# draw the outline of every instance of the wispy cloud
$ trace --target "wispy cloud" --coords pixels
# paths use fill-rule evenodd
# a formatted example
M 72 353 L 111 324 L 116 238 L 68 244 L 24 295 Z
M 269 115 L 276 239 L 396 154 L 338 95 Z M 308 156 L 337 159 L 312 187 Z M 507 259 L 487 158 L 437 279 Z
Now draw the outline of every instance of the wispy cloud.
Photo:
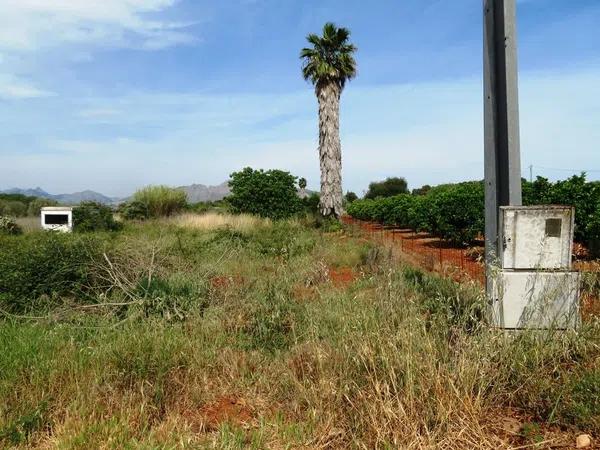
M 152 14 L 162 11 L 173 6 L 176 0 L 40 0 L 0 0 L 0 48 L 13 51 L 30 51 L 66 43 L 80 43 L 113 46 L 137 46 L 141 48 L 155 49 L 183 43 L 193 42 L 196 38 L 186 30 L 191 24 L 152 19 Z
M 195 182 L 220 183 L 232 172 L 247 165 L 266 168 L 282 168 L 306 177 L 313 188 L 318 187 L 318 173 L 316 101 L 311 90 L 279 95 L 207 94 L 203 93 L 173 94 L 138 93 L 119 98 L 89 98 L 64 105 L 64 110 L 53 110 L 56 125 L 38 130 L 38 121 L 26 115 L 20 118 L 0 117 L 14 133 L 51 134 L 33 155 L 22 147 L 10 148 L 6 142 L 0 146 L 0 168 L 11 168 L 11 172 L 0 170 L 0 179 L 7 184 L 39 185 L 65 191 L 89 187 L 114 195 L 127 194 L 137 187 L 150 183 L 185 184 Z M 345 188 L 360 192 L 371 180 L 393 175 L 405 175 L 412 186 L 481 178 L 483 174 L 483 109 L 481 80 L 476 77 L 452 81 L 364 87 L 350 86 L 342 99 L 342 134 Z M 521 78 L 522 148 L 523 166 L 562 167 L 600 167 L 600 155 L 597 150 L 600 134 L 597 124 L 600 108 L 589 94 L 600 82 L 600 68 L 586 70 L 524 74 Z M 27 168 L 20 173 L 14 171 L 15 167 Z
M 4 74 L 0 73 L 0 99 L 8 100 L 23 99 L 27 99 L 52 96 L 54 94 L 39 88 L 27 81 L 10 74 Z

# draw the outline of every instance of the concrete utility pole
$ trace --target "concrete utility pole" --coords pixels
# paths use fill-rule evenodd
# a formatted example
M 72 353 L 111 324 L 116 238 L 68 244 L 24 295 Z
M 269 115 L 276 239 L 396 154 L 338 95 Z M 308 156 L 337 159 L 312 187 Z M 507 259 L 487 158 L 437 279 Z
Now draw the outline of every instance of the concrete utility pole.
M 498 246 L 499 206 L 518 206 L 522 205 L 518 93 L 517 40 L 516 25 L 516 0 L 483 0 L 484 6 L 484 84 L 485 190 L 485 222 L 486 268 L 489 278 L 491 265 L 499 255 Z

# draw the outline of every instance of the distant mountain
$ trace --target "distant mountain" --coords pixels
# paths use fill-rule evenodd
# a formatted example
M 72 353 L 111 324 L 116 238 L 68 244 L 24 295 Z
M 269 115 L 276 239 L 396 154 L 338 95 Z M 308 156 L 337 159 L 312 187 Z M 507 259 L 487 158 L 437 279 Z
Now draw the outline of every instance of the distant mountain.
M 93 191 L 89 190 L 85 190 L 85 191 L 68 194 L 63 194 L 55 195 L 54 198 L 56 200 L 60 203 L 67 204 L 78 204 L 85 201 L 92 201 L 104 204 L 109 204 L 116 203 L 120 200 L 118 198 L 114 198 L 108 197 L 100 193 Z
M 55 200 L 59 203 L 67 205 L 76 205 L 85 201 L 93 201 L 105 204 L 118 204 L 130 200 L 131 197 L 120 198 L 114 197 L 108 197 L 95 191 L 87 190 L 70 194 L 51 194 L 40 188 L 40 187 L 26 189 L 14 188 L 2 191 L 0 193 L 18 194 Z M 194 184 L 187 186 L 181 186 L 176 188 L 185 192 L 187 197 L 188 202 L 192 203 L 213 201 L 217 201 L 221 200 L 230 194 L 230 189 L 227 181 L 215 186 L 211 186 L 200 184 Z M 299 197 L 304 197 L 313 193 L 313 191 L 307 190 L 298 190 Z
M 225 182 L 215 186 L 208 186 L 200 184 L 193 184 L 189 186 L 181 186 L 177 188 L 184 191 L 186 193 L 188 202 L 192 203 L 212 201 L 216 201 L 221 200 L 230 194 L 230 189 L 227 182 Z
M 52 195 L 48 193 L 39 187 L 34 188 L 36 189 L 26 189 L 14 188 L 2 191 L 0 193 L 11 194 L 19 194 L 33 197 L 46 198 L 52 198 Z
M 70 194 L 58 194 L 54 195 L 47 192 L 39 187 L 34 188 L 36 189 L 27 189 L 13 188 L 0 192 L 11 194 L 21 194 L 36 197 L 50 199 L 57 201 L 58 203 L 70 205 L 76 205 L 85 201 L 93 201 L 105 204 L 111 204 L 118 203 L 121 199 L 108 197 L 100 193 L 89 190 L 87 190 Z

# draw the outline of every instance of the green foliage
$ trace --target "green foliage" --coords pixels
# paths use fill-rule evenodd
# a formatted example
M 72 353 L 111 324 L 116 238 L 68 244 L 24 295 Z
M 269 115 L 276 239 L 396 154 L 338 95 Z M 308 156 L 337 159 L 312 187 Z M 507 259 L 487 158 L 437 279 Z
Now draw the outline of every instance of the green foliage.
M 538 177 L 533 183 L 523 180 L 523 204 L 528 205 L 553 204 L 575 206 L 575 239 L 587 245 L 595 256 L 600 256 L 600 182 L 587 182 L 585 172 L 580 175 L 576 175 L 566 180 L 558 181 L 554 183 L 543 177 Z
M 479 234 L 483 234 L 484 222 L 484 187 L 482 182 L 466 182 L 453 185 L 443 185 L 429 190 L 426 195 L 417 195 L 405 194 L 384 198 L 358 200 L 349 205 L 348 212 L 352 216 L 362 220 L 370 220 L 403 228 L 411 228 L 418 231 L 425 231 L 461 245 L 473 242 Z
M 96 238 L 59 233 L 39 232 L 21 236 L 0 236 L 0 305 L 6 310 L 19 312 L 30 310 L 41 303 L 48 303 L 60 296 L 79 294 L 85 291 L 89 285 L 90 279 L 89 263 L 100 251 L 100 241 Z
M 279 170 L 271 170 L 265 171 L 261 169 L 257 170 L 248 167 L 239 172 L 232 173 L 229 183 L 231 194 L 227 199 L 234 213 L 248 213 L 277 220 L 288 218 L 299 212 L 302 208 L 301 201 L 297 194 L 296 177 L 287 172 Z
M 576 423 L 583 427 L 596 429 L 600 429 L 600 372 L 596 370 L 590 370 L 569 380 L 565 389 L 560 392 L 561 396 L 556 400 L 558 401 L 557 414 L 572 423 Z
M 83 202 L 73 210 L 73 215 L 74 231 L 79 232 L 104 231 L 114 231 L 120 229 L 120 224 L 114 220 L 112 208 L 97 202 Z
M 287 260 L 300 255 L 305 254 L 314 248 L 315 242 L 313 238 L 304 234 L 299 226 L 293 226 L 285 222 L 274 223 L 272 228 L 267 231 L 269 232 L 255 233 L 252 237 L 253 239 L 249 242 L 251 247 L 257 251 L 260 255 L 277 256 L 283 260 Z M 237 240 L 241 239 L 238 235 Z
M 11 200 L 5 200 L 0 202 L 0 214 L 7 216 L 16 217 L 23 217 L 27 215 L 27 204 L 23 202 L 19 201 Z
M 147 204 L 141 201 L 136 200 L 132 200 L 119 206 L 119 212 L 124 219 L 129 220 L 147 220 L 150 216 L 149 209 Z
M 314 192 L 301 200 L 304 208 L 308 213 L 316 215 L 320 215 L 319 212 L 319 207 L 320 197 L 319 193 Z
M 54 206 L 58 205 L 58 202 L 54 200 L 42 198 L 36 198 L 29 203 L 27 209 L 27 216 L 34 216 L 39 217 L 41 213 L 41 208 L 43 207 Z
M 457 184 L 439 187 L 431 190 L 427 196 L 430 200 L 429 207 L 430 216 L 428 226 L 430 232 L 456 244 L 465 245 L 471 243 L 476 239 L 478 235 L 483 235 L 485 222 L 484 213 L 484 204 L 485 198 L 483 182 L 465 182 Z
M 346 82 L 356 76 L 357 66 L 354 54 L 357 49 L 349 40 L 350 32 L 347 28 L 339 27 L 329 22 L 324 25 L 322 37 L 311 33 L 306 37 L 311 47 L 302 48 L 300 56 L 303 60 L 302 71 L 304 78 L 311 81 L 316 86 L 333 83 L 343 88 Z
M 148 217 L 154 218 L 161 217 L 170 216 L 179 212 L 185 209 L 187 205 L 186 193 L 181 190 L 160 185 L 158 186 L 149 186 L 135 192 L 132 199 L 133 202 L 140 202 L 135 206 L 135 210 L 139 212 L 143 209 L 138 204 L 144 205 L 147 210 Z
M 210 211 L 227 212 L 229 205 L 226 199 L 221 199 L 223 200 L 211 201 L 199 202 L 188 205 L 187 210 L 193 212 L 198 213 L 202 213 Z
M 355 218 L 424 231 L 461 245 L 471 243 L 484 233 L 484 182 L 465 182 L 463 183 L 442 185 L 434 187 L 425 186 L 411 195 L 407 194 L 384 198 L 367 198 L 353 202 L 348 207 L 348 213 Z M 522 181 L 523 195 L 523 204 L 530 205 L 556 204 L 575 206 L 575 239 L 579 242 L 586 244 L 593 256 L 600 256 L 600 182 L 587 182 L 584 174 L 553 183 L 546 178 L 538 177 L 534 182 Z
M 293 301 L 285 288 L 273 285 L 248 307 L 250 318 L 242 330 L 242 338 L 243 346 L 250 349 L 260 349 L 272 352 L 288 349 L 294 342 L 294 334 L 301 318 L 302 308 L 298 303 Z
M 397 177 L 391 177 L 383 181 L 370 183 L 368 191 L 364 198 L 371 199 L 375 199 L 379 197 L 389 197 L 409 193 L 406 179 Z
M 47 425 L 47 413 L 48 405 L 47 401 L 44 401 L 34 409 L 26 413 L 4 428 L 0 428 L 0 442 L 7 441 L 14 445 L 26 443 L 32 433 L 41 429 Z
M 307 185 L 307 181 L 306 178 L 302 177 L 300 179 L 299 177 L 298 184 L 299 188 L 302 190 L 306 189 Z
M 425 185 L 424 185 L 420 188 L 416 188 L 412 190 L 412 194 L 415 195 L 426 195 L 432 188 L 433 187 L 427 184 Z
M 12 218 L 8 217 L 0 216 L 0 235 L 4 234 L 5 235 L 15 235 L 22 234 L 22 229 Z
M 0 215 L 15 217 L 34 216 L 39 216 L 41 207 L 46 206 L 54 206 L 58 204 L 56 201 L 48 199 L 30 196 L 26 196 L 22 194 L 0 194 Z
M 351 203 L 358 199 L 358 198 L 357 194 L 351 191 L 348 191 L 345 195 L 345 200 L 347 203 Z

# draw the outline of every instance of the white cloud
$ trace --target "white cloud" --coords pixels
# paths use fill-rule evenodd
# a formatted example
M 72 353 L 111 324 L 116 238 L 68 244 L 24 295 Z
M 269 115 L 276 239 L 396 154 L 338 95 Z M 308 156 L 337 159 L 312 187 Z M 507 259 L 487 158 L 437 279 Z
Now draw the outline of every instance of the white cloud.
M 302 91 L 280 95 L 204 94 L 133 94 L 116 98 L 90 98 L 62 104 L 60 109 L 43 110 L 39 117 L 27 112 L 20 118 L 18 111 L 0 111 L 0 121 L 5 125 L 0 135 L 0 188 L 39 185 L 53 191 L 73 191 L 89 188 L 113 195 L 124 195 L 145 184 L 162 183 L 174 185 L 223 182 L 232 171 L 247 166 L 285 169 L 307 178 L 311 188 L 318 188 L 319 173 L 316 104 L 312 90 L 308 87 Z M 394 175 L 406 176 L 412 186 L 481 178 L 483 174 L 483 105 L 481 80 L 473 78 L 453 81 L 371 87 L 351 85 L 343 95 L 341 117 L 345 189 L 361 192 L 370 181 Z M 600 169 L 600 153 L 596 150 L 600 137 L 600 108 L 594 94 L 600 85 L 600 68 L 550 73 L 524 73 L 521 78 L 521 129 L 523 166 Z M 10 145 L 12 136 L 39 136 L 40 143 Z M 535 172 L 553 178 L 570 176 L 563 172 L 551 173 L 539 170 Z M 54 98 L 42 102 L 56 104 Z
M 120 46 L 137 46 L 141 48 L 155 49 L 193 41 L 194 37 L 185 30 L 189 24 L 155 20 L 150 18 L 152 13 L 160 12 L 174 5 L 177 0 L 0 0 L 0 48 L 13 51 L 33 50 L 65 43 L 81 43 Z
M 0 73 L 0 99 L 8 100 L 17 99 L 28 99 L 33 98 L 46 97 L 54 95 L 53 93 L 43 90 L 24 80 L 22 80 L 13 75 Z

